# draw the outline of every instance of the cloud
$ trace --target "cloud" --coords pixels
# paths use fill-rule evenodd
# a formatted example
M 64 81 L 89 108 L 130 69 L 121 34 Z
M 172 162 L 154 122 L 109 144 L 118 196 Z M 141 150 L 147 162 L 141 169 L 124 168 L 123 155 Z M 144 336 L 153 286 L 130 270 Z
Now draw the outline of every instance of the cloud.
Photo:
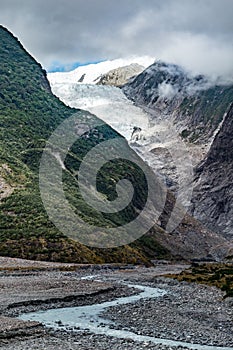
M 102 0 L 32 0 L 0 0 L 0 22 L 9 28 L 21 40 L 24 45 L 47 69 L 56 61 L 71 65 L 75 62 L 88 62 L 134 55 L 150 55 L 156 58 L 182 65 L 194 73 L 203 73 L 215 76 L 221 75 L 226 79 L 233 76 L 233 0 L 144 0 L 120 0 L 116 1 Z
M 165 82 L 164 82 L 160 84 L 159 83 L 158 89 L 158 93 L 161 98 L 171 99 L 178 94 L 178 89 L 170 84 Z
M 203 34 L 194 35 L 193 33 L 183 33 L 178 36 L 174 36 L 172 43 L 161 50 L 161 59 L 184 66 L 188 70 L 192 72 L 192 74 L 206 74 L 210 76 L 215 80 L 219 75 L 225 77 L 225 79 L 233 79 L 233 48 L 230 42 L 226 42 L 209 37 Z

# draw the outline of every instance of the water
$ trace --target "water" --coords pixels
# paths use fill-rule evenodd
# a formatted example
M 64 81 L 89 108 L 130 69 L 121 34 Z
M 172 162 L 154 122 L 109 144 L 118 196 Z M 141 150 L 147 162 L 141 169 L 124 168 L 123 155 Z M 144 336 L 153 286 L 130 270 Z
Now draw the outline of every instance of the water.
M 136 302 L 137 301 L 149 298 L 156 298 L 165 295 L 166 291 L 158 288 L 154 288 L 146 286 L 129 284 L 128 287 L 140 289 L 140 293 L 132 296 L 118 298 L 112 301 L 91 305 L 85 306 L 54 309 L 24 314 L 19 317 L 22 320 L 28 321 L 28 320 L 41 322 L 46 326 L 55 329 L 72 330 L 88 330 L 93 333 L 101 335 L 106 335 L 118 338 L 129 339 L 141 342 L 151 342 L 155 344 L 161 344 L 169 346 L 185 346 L 190 349 L 203 350 L 233 350 L 233 347 L 223 347 L 203 345 L 187 343 L 185 342 L 140 335 L 126 330 L 120 330 L 114 329 L 114 322 L 104 319 L 101 315 L 108 307 L 123 305 Z M 91 278 L 94 276 L 88 276 Z

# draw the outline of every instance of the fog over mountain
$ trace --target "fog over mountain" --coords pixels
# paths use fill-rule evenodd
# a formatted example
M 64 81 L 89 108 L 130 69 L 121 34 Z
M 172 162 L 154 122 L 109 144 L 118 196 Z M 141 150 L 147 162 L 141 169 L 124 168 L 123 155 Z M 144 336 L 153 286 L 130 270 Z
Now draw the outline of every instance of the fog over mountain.
M 175 63 L 183 66 L 194 73 L 204 73 L 215 77 L 220 75 L 226 80 L 232 80 L 233 74 L 233 50 L 232 39 L 233 23 L 232 19 L 233 9 L 233 2 L 229 0 L 178 0 L 174 1 L 170 0 L 161 1 L 157 0 L 120 0 L 116 2 L 105 0 L 96 1 L 88 0 L 70 0 L 66 3 L 62 0 L 39 1 L 21 0 L 0 0 L 0 21 L 16 34 L 26 47 L 43 65 L 47 70 L 63 64 L 68 70 L 75 62 L 83 63 L 130 56 L 147 55 L 169 62 Z

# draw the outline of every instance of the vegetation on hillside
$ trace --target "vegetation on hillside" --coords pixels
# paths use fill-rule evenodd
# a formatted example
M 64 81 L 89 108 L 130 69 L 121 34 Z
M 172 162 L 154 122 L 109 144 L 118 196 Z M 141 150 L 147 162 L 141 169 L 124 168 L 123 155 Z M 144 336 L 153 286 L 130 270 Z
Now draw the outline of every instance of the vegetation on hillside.
M 232 85 L 228 86 L 215 86 L 201 91 L 193 96 L 189 97 L 185 97 L 182 102 L 177 111 L 177 115 L 191 116 L 190 121 L 190 125 L 189 129 L 185 129 L 181 134 L 183 138 L 193 143 L 203 141 L 205 138 L 206 134 L 210 136 L 216 130 L 220 123 L 223 119 L 223 117 L 231 103 L 233 98 L 233 86 Z
M 86 262 L 93 263 L 112 262 L 135 263 L 143 262 L 148 263 L 145 252 L 143 238 L 131 246 L 112 249 L 92 249 L 68 238 L 60 232 L 49 219 L 41 200 L 38 182 L 38 173 L 40 160 L 46 141 L 58 125 L 67 118 L 76 112 L 79 123 L 85 122 L 88 115 L 90 123 L 98 120 L 87 112 L 75 110 L 67 107 L 59 99 L 52 95 L 45 73 L 37 62 L 27 53 L 19 42 L 4 28 L 0 26 L 0 36 L 1 40 L 0 53 L 0 165 L 6 165 L 10 171 L 4 173 L 4 179 L 10 186 L 14 187 L 14 191 L 11 195 L 0 202 L 0 255 L 33 259 L 69 262 Z M 93 130 L 88 135 L 88 140 L 81 138 L 73 145 L 66 159 L 66 170 L 64 174 L 65 193 L 70 202 L 88 223 L 93 223 L 103 228 L 106 223 L 116 227 L 126 223 L 138 215 L 138 210 L 143 207 L 146 193 L 146 185 L 141 171 L 130 163 L 120 159 L 116 162 L 112 162 L 101 169 L 98 175 L 98 183 L 99 189 L 110 201 L 117 196 L 115 183 L 122 178 L 128 178 L 135 186 L 135 197 L 130 205 L 123 212 L 112 215 L 98 213 L 85 204 L 79 192 L 74 175 L 82 159 L 92 147 L 102 142 L 120 136 L 106 124 Z M 169 256 L 168 252 L 155 241 L 151 242 L 151 248 L 155 257 Z M 133 152 L 125 142 L 126 152 Z M 146 239 L 146 247 L 148 243 Z

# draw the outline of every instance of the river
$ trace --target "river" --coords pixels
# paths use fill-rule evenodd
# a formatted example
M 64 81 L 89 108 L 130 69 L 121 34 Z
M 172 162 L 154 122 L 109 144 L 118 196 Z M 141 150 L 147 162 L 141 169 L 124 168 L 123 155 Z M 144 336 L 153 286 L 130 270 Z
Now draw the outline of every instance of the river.
M 45 311 L 34 312 L 21 315 L 19 318 L 23 320 L 28 320 L 41 322 L 46 326 L 50 328 L 70 331 L 70 330 L 79 332 L 83 330 L 87 330 L 95 334 L 106 335 L 113 337 L 125 339 L 131 339 L 140 342 L 148 342 L 170 346 L 181 346 L 197 350 L 233 350 L 233 347 L 224 347 L 195 344 L 167 339 L 163 339 L 150 336 L 140 335 L 130 331 L 122 329 L 116 329 L 114 322 L 108 320 L 103 317 L 102 314 L 108 307 L 123 305 L 150 298 L 157 298 L 166 294 L 166 291 L 158 288 L 154 288 L 142 285 L 132 284 L 126 284 L 131 288 L 135 288 L 139 290 L 138 294 L 130 296 L 117 298 L 115 300 L 98 304 L 83 306 L 54 309 L 50 309 Z M 94 278 L 95 276 L 88 276 L 84 278 Z

